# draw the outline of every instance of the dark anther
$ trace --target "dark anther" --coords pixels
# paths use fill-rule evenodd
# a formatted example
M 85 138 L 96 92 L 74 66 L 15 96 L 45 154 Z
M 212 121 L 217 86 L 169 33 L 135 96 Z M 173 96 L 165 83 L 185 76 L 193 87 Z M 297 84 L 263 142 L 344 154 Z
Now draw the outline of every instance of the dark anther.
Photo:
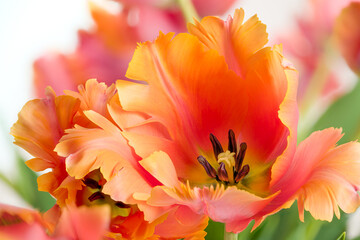
M 83 183 L 87 186 L 93 189 L 101 189 L 101 187 L 98 182 L 90 178 L 85 178 L 87 179 L 83 180 Z
M 233 130 L 231 128 L 228 133 L 228 138 L 229 142 L 228 145 L 228 149 L 230 152 L 234 152 L 236 155 L 237 151 L 237 147 L 235 135 Z
M 242 169 L 238 172 L 234 178 L 235 183 L 237 183 L 238 182 L 248 174 L 250 170 L 249 165 L 244 165 Z
M 120 208 L 130 208 L 131 206 L 122 202 L 118 201 L 120 202 L 116 202 L 115 205 Z
M 240 144 L 240 149 L 235 161 L 235 171 L 238 172 L 240 171 L 245 155 L 247 148 L 247 144 L 244 142 Z
M 204 157 L 200 155 L 197 159 L 199 163 L 203 166 L 206 172 L 211 178 L 215 178 L 216 176 L 216 171 L 205 158 L 206 157 Z
M 217 138 L 211 133 L 210 134 L 210 140 L 212 144 L 213 149 L 216 159 L 217 159 L 219 154 L 223 152 L 224 152 L 222 146 Z
M 204 156 L 198 156 L 197 160 L 203 167 L 206 171 L 207 175 L 219 182 L 221 182 L 227 186 L 229 185 L 236 185 L 249 173 L 250 169 L 249 165 L 243 166 L 244 159 L 247 149 L 247 144 L 244 142 L 242 142 L 239 147 L 236 142 L 236 136 L 233 130 L 229 128 L 228 135 L 228 149 L 225 154 L 222 146 L 217 138 L 211 133 L 210 135 L 210 139 L 216 159 L 219 164 L 219 168 L 215 169 Z M 220 153 L 222 153 L 220 161 L 218 158 Z
M 93 193 L 89 198 L 88 198 L 90 202 L 95 201 L 93 200 L 103 199 L 105 198 L 104 194 L 98 191 L 98 192 Z
M 229 181 L 228 174 L 226 170 L 225 165 L 222 161 L 220 164 L 220 166 L 218 170 L 218 178 L 222 181 L 227 182 Z

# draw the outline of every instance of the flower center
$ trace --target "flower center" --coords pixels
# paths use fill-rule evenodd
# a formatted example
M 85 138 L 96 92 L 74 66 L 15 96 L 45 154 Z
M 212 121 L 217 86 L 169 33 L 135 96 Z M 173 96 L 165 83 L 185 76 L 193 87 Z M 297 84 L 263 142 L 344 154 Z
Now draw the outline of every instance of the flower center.
M 111 199 L 109 195 L 103 193 L 102 190 L 104 184 L 105 184 L 106 180 L 102 178 L 102 174 L 97 171 L 92 172 L 85 177 L 83 181 L 83 182 L 88 189 L 83 194 L 87 195 L 88 197 L 89 203 L 90 205 L 95 204 L 95 205 L 100 204 L 109 204 L 111 207 L 112 215 L 116 216 L 118 215 L 122 217 L 127 217 L 131 212 L 131 210 L 132 206 L 119 201 L 115 201 Z
M 212 178 L 216 179 L 217 181 L 225 183 L 227 185 L 229 184 L 234 185 L 241 181 L 249 172 L 250 169 L 248 164 L 242 166 L 246 151 L 248 145 L 244 142 L 242 142 L 239 147 L 241 148 L 237 152 L 237 147 L 236 140 L 234 132 L 230 129 L 228 133 L 229 142 L 228 146 L 228 150 L 224 151 L 222 146 L 217 138 L 212 134 L 210 134 L 210 140 L 212 144 L 213 148 L 214 154 L 219 165 L 217 170 L 207 161 L 205 157 L 201 156 L 201 155 L 197 158 L 199 162 L 204 168 L 207 174 Z
M 218 161 L 219 163 L 223 163 L 227 166 L 235 166 L 235 153 L 233 152 L 228 151 L 230 150 L 226 150 L 226 152 L 223 152 L 218 155 Z

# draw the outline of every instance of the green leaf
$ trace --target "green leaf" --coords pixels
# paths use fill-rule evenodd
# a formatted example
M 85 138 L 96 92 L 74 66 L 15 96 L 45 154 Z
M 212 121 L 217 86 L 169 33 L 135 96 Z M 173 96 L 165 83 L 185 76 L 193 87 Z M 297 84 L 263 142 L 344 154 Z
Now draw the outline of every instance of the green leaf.
M 0 179 L 10 187 L 16 191 L 19 195 L 21 197 L 28 203 L 33 207 L 43 212 L 48 210 L 55 204 L 55 200 L 49 193 L 45 192 L 38 191 L 37 178 L 38 177 L 35 172 L 28 168 L 25 163 L 23 158 L 16 152 L 16 167 L 17 173 L 15 177 L 12 181 L 7 178 L 4 174 L 0 173 Z
M 360 108 L 358 104 L 360 101 L 360 84 L 358 83 L 356 87 L 348 94 L 344 96 L 338 100 L 332 105 L 329 108 L 317 122 L 313 127 L 312 131 L 320 130 L 331 127 L 342 127 L 345 134 L 339 143 L 351 141 L 357 138 L 359 133 L 360 127 Z
M 224 237 L 224 225 L 223 223 L 215 222 L 211 220 L 209 220 L 209 223 L 206 229 L 204 230 L 208 233 L 207 234 L 205 237 L 206 240 L 216 240 L 223 239 Z
M 238 240 L 246 240 L 251 239 L 251 233 L 252 235 L 251 231 L 255 223 L 253 220 L 247 227 L 247 228 L 243 230 L 243 231 L 238 234 Z
M 336 239 L 339 240 L 345 240 L 346 238 L 345 239 L 346 235 L 346 232 L 344 232 Z
M 51 208 L 55 204 L 55 200 L 51 197 L 50 193 L 38 191 L 37 178 L 38 177 L 35 172 L 28 168 L 25 163 L 23 158 L 17 153 L 17 163 L 18 175 L 16 181 L 16 185 L 18 189 L 19 194 L 33 207 L 41 211 L 45 211 Z

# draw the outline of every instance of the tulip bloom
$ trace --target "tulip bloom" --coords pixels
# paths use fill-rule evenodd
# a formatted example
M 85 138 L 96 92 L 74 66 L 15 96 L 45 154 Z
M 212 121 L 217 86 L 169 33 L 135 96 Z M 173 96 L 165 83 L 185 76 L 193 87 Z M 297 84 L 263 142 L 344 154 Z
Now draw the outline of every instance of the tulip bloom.
M 343 74 L 349 72 L 346 66 L 341 64 L 340 55 L 332 41 L 332 37 L 334 33 L 334 27 L 336 18 L 344 7 L 352 1 L 350 0 L 309 0 L 305 1 L 307 5 L 306 12 L 296 18 L 296 26 L 292 28 L 285 34 L 282 34 L 277 40 L 283 43 L 285 52 L 287 52 L 298 68 L 301 73 L 299 81 L 298 98 L 301 108 L 308 108 L 316 103 L 321 105 L 319 110 L 322 111 L 332 102 L 347 92 L 351 87 L 351 74 Z
M 359 24 L 360 20 L 360 2 L 354 2 L 350 4 L 350 5 L 343 9 L 336 21 L 335 28 L 335 37 L 336 37 L 341 51 L 348 64 L 355 73 L 360 74 L 360 28 Z
M 105 116 L 109 114 L 106 107 L 113 97 L 115 93 L 115 86 L 108 87 L 103 83 L 97 83 L 96 80 L 89 80 L 85 86 L 79 86 L 79 92 L 66 91 L 67 95 L 56 96 L 52 89 L 48 88 L 46 94 L 46 98 L 29 101 L 23 108 L 19 114 L 19 118 L 12 128 L 11 133 L 15 139 L 15 143 L 27 151 L 35 157 L 26 162 L 27 166 L 35 171 L 51 170 L 50 171 L 38 177 L 38 182 L 39 190 L 49 192 L 57 201 L 60 207 L 89 205 L 87 206 L 100 205 L 106 205 L 110 206 L 111 216 L 109 225 L 111 236 L 116 237 L 121 236 L 125 239 L 134 239 L 141 238 L 145 239 L 153 236 L 155 226 L 160 223 L 162 219 L 149 223 L 144 220 L 143 214 L 136 205 L 128 205 L 121 202 L 113 200 L 101 191 L 106 181 L 103 176 L 110 173 L 96 171 L 96 167 L 88 172 L 83 178 L 76 179 L 68 174 L 65 164 L 65 159 L 53 151 L 56 145 L 64 134 L 64 130 L 75 126 L 91 127 L 95 125 L 85 117 L 84 112 L 90 109 Z M 122 148 L 131 156 L 131 151 L 124 140 Z
M 56 52 L 46 54 L 38 59 L 34 63 L 34 77 L 35 91 L 37 96 L 44 97 L 43 89 L 50 85 L 54 90 L 56 94 L 62 94 L 63 89 L 75 90 L 79 84 L 83 84 L 88 79 L 95 78 L 110 85 L 118 79 L 124 79 L 128 64 L 137 45 L 137 42 L 140 42 L 155 38 L 160 30 L 164 32 L 182 32 L 186 30 L 186 24 L 179 8 L 174 5 L 165 6 L 161 6 L 160 1 L 120 1 L 123 5 L 122 10 L 116 13 L 110 12 L 94 3 L 90 3 L 90 11 L 95 24 L 90 31 L 80 30 L 78 34 L 79 41 L 75 51 L 69 54 L 56 53 Z M 218 1 L 210 1 L 195 0 L 194 3 L 201 16 L 216 14 L 223 14 L 234 2 L 234 0 Z M 115 5 L 112 9 L 116 9 Z
M 89 31 L 80 30 L 78 34 L 79 42 L 75 52 L 70 54 L 52 53 L 47 54 L 35 61 L 34 66 L 34 77 L 35 91 L 37 96 L 44 97 L 44 89 L 48 86 L 52 86 L 56 94 L 62 94 L 64 89 L 73 90 L 77 90 L 77 86 L 83 83 L 88 79 L 95 78 L 110 85 L 117 79 L 124 76 L 126 69 L 139 37 L 136 28 L 129 25 L 126 20 L 128 16 L 128 12 L 124 11 L 117 14 L 113 14 L 91 2 L 90 7 L 91 15 L 96 25 Z
M 54 196 L 57 200 L 59 205 L 70 204 L 75 203 L 77 191 L 81 190 L 83 185 L 82 181 L 69 176 L 66 170 L 64 158 L 59 156 L 53 151 L 56 145 L 64 134 L 64 130 L 73 127 L 75 123 L 84 126 L 91 126 L 91 123 L 84 117 L 82 111 L 90 109 L 106 115 L 106 105 L 114 93 L 114 87 L 107 89 L 104 84 L 99 84 L 94 80 L 89 82 L 85 88 L 80 89 L 80 93 L 73 94 L 68 91 L 68 95 L 57 96 L 51 88 L 46 89 L 46 98 L 29 101 L 18 115 L 18 120 L 11 129 L 11 133 L 15 139 L 14 143 L 21 147 L 35 157 L 25 163 L 34 171 L 42 171 L 50 168 L 51 171 L 40 176 L 38 179 L 39 190 L 48 192 Z M 91 92 L 86 90 L 91 88 Z
M 256 228 L 267 215 L 277 212 L 298 199 L 301 220 L 305 208 L 316 218 L 330 221 L 335 213 L 339 217 L 338 206 L 346 212 L 352 212 L 358 207 L 360 199 L 357 193 L 360 183 L 357 174 L 360 170 L 360 146 L 356 141 L 336 147 L 336 142 L 342 137 L 340 129 L 328 129 L 314 133 L 296 148 L 298 114 L 296 98 L 297 86 L 297 72 L 284 58 L 279 46 L 263 48 L 267 41 L 266 27 L 255 16 L 243 23 L 244 15 L 243 10 L 236 10 L 235 15 L 223 21 L 215 17 L 208 17 L 188 27 L 190 34 L 162 34 L 153 42 L 146 42 L 139 45 L 128 68 L 127 77 L 140 82 L 119 81 L 116 84 L 118 100 L 111 102 L 108 106 L 110 118 L 89 110 L 83 114 L 98 127 L 69 129 L 55 149 L 60 156 L 66 157 L 66 165 L 71 176 L 82 178 L 90 168 L 99 166 L 101 171 L 110 171 L 115 174 L 106 176 L 107 183 L 102 190 L 115 200 L 127 203 L 137 203 L 145 215 L 145 219 L 151 221 L 162 215 L 176 215 L 179 223 L 201 224 L 204 214 L 217 221 L 226 223 L 226 231 L 241 232 L 254 219 Z M 133 149 L 133 157 L 125 157 L 121 145 L 124 137 Z M 166 235 L 166 230 L 160 226 L 155 231 Z M 172 220 L 167 219 L 162 226 L 170 226 Z
M 30 239 L 48 240 L 75 239 L 82 239 L 97 240 L 106 235 L 108 231 L 110 212 L 108 206 L 98 206 L 89 208 L 84 206 L 79 208 L 74 207 L 66 208 L 61 210 L 56 206 L 43 215 L 33 210 L 25 209 L 4 205 L 0 205 L 0 235 L 1 239 L 15 240 Z

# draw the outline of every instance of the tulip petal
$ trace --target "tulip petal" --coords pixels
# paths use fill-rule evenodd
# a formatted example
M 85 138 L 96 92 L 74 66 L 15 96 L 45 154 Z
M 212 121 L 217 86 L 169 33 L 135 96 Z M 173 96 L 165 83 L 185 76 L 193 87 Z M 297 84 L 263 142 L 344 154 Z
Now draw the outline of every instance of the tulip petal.
M 100 167 L 101 166 L 109 170 L 105 176 L 107 179 L 111 178 L 113 169 L 119 169 L 124 166 L 129 165 L 128 160 L 134 159 L 130 149 L 127 144 L 125 139 L 121 135 L 119 130 L 107 120 L 94 112 L 92 112 L 94 116 L 100 117 L 99 118 L 97 123 L 104 127 L 107 130 L 96 128 L 92 129 L 84 128 L 77 126 L 74 128 L 66 131 L 68 134 L 64 136 L 54 150 L 61 156 L 67 157 L 66 161 L 67 169 L 70 175 L 79 178 L 84 177 L 87 173 Z M 115 151 L 116 157 L 111 157 L 111 152 Z
M 73 97 L 67 96 L 62 96 L 56 97 L 52 89 L 48 88 L 45 99 L 38 99 L 30 101 L 24 106 L 18 117 L 18 120 L 11 129 L 11 133 L 15 139 L 15 144 L 21 147 L 37 158 L 37 162 L 38 164 L 41 158 L 44 162 L 40 168 L 47 165 L 55 165 L 59 164 L 61 160 L 53 150 L 55 146 L 63 134 L 65 129 L 70 127 L 72 123 L 72 119 L 76 112 L 79 106 L 79 101 Z M 30 164 L 31 167 L 34 162 L 34 159 Z
M 206 211 L 209 217 L 215 221 L 223 222 L 226 223 L 226 231 L 238 233 L 239 232 L 246 228 L 248 224 L 259 211 L 260 211 L 274 199 L 278 193 L 272 195 L 265 198 L 261 198 L 246 191 L 238 189 L 235 187 L 229 187 L 225 189 L 223 187 L 216 189 L 210 188 L 204 189 L 204 197 L 206 205 L 207 206 Z
M 60 156 L 67 156 L 66 161 L 67 170 L 70 175 L 78 179 L 85 177 L 88 173 L 99 168 L 104 177 L 107 181 L 103 187 L 103 192 L 110 195 L 115 200 L 129 203 L 134 192 L 150 193 L 149 183 L 157 182 L 154 178 L 141 167 L 137 161 L 137 157 L 133 155 L 132 149 L 128 145 L 121 132 L 116 126 L 104 117 L 93 111 L 85 111 L 85 114 L 92 123 L 102 128 L 85 128 L 78 126 L 65 132 L 69 133 L 63 137 L 55 149 Z
M 297 94 L 298 76 L 298 72 L 289 66 L 285 69 L 285 73 L 288 80 L 288 86 L 286 94 L 284 100 L 280 105 L 279 114 L 279 118 L 285 126 L 287 126 L 289 130 L 289 135 L 287 138 L 287 146 L 285 150 L 276 160 L 271 170 L 271 179 L 270 186 L 274 185 L 281 177 L 287 170 L 295 153 L 297 141 L 297 135 L 298 117 Z
M 79 125 L 86 127 L 92 126 L 88 119 L 84 115 L 86 110 L 91 110 L 96 112 L 100 114 L 105 117 L 110 118 L 107 108 L 107 105 L 115 94 L 116 89 L 114 84 L 107 88 L 106 83 L 99 83 L 94 79 L 90 79 L 83 85 L 78 85 L 78 92 L 75 92 L 67 90 L 64 91 L 66 95 L 71 96 L 80 100 L 80 106 L 79 111 L 74 121 Z
M 123 110 L 123 109 L 119 101 L 118 95 L 117 97 L 112 98 L 108 105 L 108 110 L 111 117 L 117 125 L 119 128 L 123 130 L 127 128 L 141 123 L 150 117 L 146 116 L 148 115 L 138 112 L 130 112 Z
M 331 221 L 334 213 L 339 217 L 338 205 L 345 212 L 353 212 L 360 204 L 360 198 L 357 192 L 360 186 L 360 181 L 356 174 L 360 169 L 360 163 L 358 160 L 360 156 L 360 144 L 356 142 L 350 142 L 336 147 L 336 143 L 342 138 L 341 129 L 336 129 L 330 128 L 322 131 L 315 132 L 302 142 L 297 149 L 294 159 L 288 170 L 278 183 L 273 186 L 277 189 L 283 189 L 278 200 L 284 202 L 288 199 L 291 200 L 293 195 L 298 201 L 300 219 L 303 220 L 303 209 L 308 210 L 315 218 L 323 220 Z
M 254 54 L 249 61 L 250 66 L 245 81 L 249 96 L 249 101 L 248 112 L 242 133 L 244 140 L 248 146 L 248 153 L 253 152 L 254 155 L 259 157 L 263 163 L 272 161 L 284 151 L 287 145 L 287 138 L 289 134 L 289 129 L 284 124 L 279 117 L 279 106 L 283 103 L 289 87 L 294 88 L 288 91 L 295 91 L 296 85 L 288 83 L 289 79 L 287 79 L 282 62 L 283 58 L 281 53 L 275 46 L 275 49 L 265 48 Z M 297 114 L 297 109 L 295 108 L 290 114 Z
M 72 239 L 80 239 L 97 240 L 102 238 L 108 229 L 110 222 L 110 209 L 108 205 L 103 205 L 99 206 L 94 206 L 90 208 L 85 206 L 77 208 L 73 207 L 64 209 L 56 229 L 55 230 L 54 236 L 61 237 L 66 237 Z
M 112 199 L 126 203 L 131 204 L 138 203 L 132 199 L 135 193 L 140 193 L 142 194 L 151 192 L 151 185 L 145 181 L 143 176 L 138 173 L 137 171 L 130 167 L 126 167 L 128 168 L 123 168 L 116 172 L 114 176 L 104 185 L 102 191 L 106 194 L 110 195 Z
M 268 39 L 267 40 L 268 35 L 266 32 L 266 26 L 260 22 L 256 15 L 251 18 L 244 23 L 243 24 L 244 14 L 243 9 L 236 9 L 233 18 L 230 15 L 226 22 L 216 17 L 206 17 L 201 20 L 201 22 L 195 22 L 195 25 L 191 24 L 188 25 L 188 29 L 190 33 L 198 37 L 203 44 L 209 49 L 214 49 L 219 52 L 220 55 L 224 56 L 229 67 L 231 69 L 236 72 L 239 76 L 244 77 L 247 71 L 247 62 L 250 57 L 267 43 Z
M 185 206 L 181 206 L 177 211 L 173 211 L 168 214 L 167 219 L 163 223 L 158 225 L 155 229 L 155 233 L 165 238 L 177 237 L 176 239 L 182 238 L 187 239 L 204 239 L 206 233 L 204 230 L 208 223 L 208 217 L 201 215 L 196 214 Z M 171 229 L 171 231 L 168 230 Z
M 6 240 L 14 240 L 31 239 L 48 240 L 52 239 L 47 235 L 45 230 L 46 224 L 39 213 L 33 210 L 20 208 L 8 205 L 0 204 L 0 238 Z
M 179 182 L 175 168 L 170 158 L 166 153 L 162 152 L 155 152 L 147 158 L 140 161 L 139 160 L 140 165 L 144 167 L 147 171 L 164 185 L 170 187 L 179 187 Z

